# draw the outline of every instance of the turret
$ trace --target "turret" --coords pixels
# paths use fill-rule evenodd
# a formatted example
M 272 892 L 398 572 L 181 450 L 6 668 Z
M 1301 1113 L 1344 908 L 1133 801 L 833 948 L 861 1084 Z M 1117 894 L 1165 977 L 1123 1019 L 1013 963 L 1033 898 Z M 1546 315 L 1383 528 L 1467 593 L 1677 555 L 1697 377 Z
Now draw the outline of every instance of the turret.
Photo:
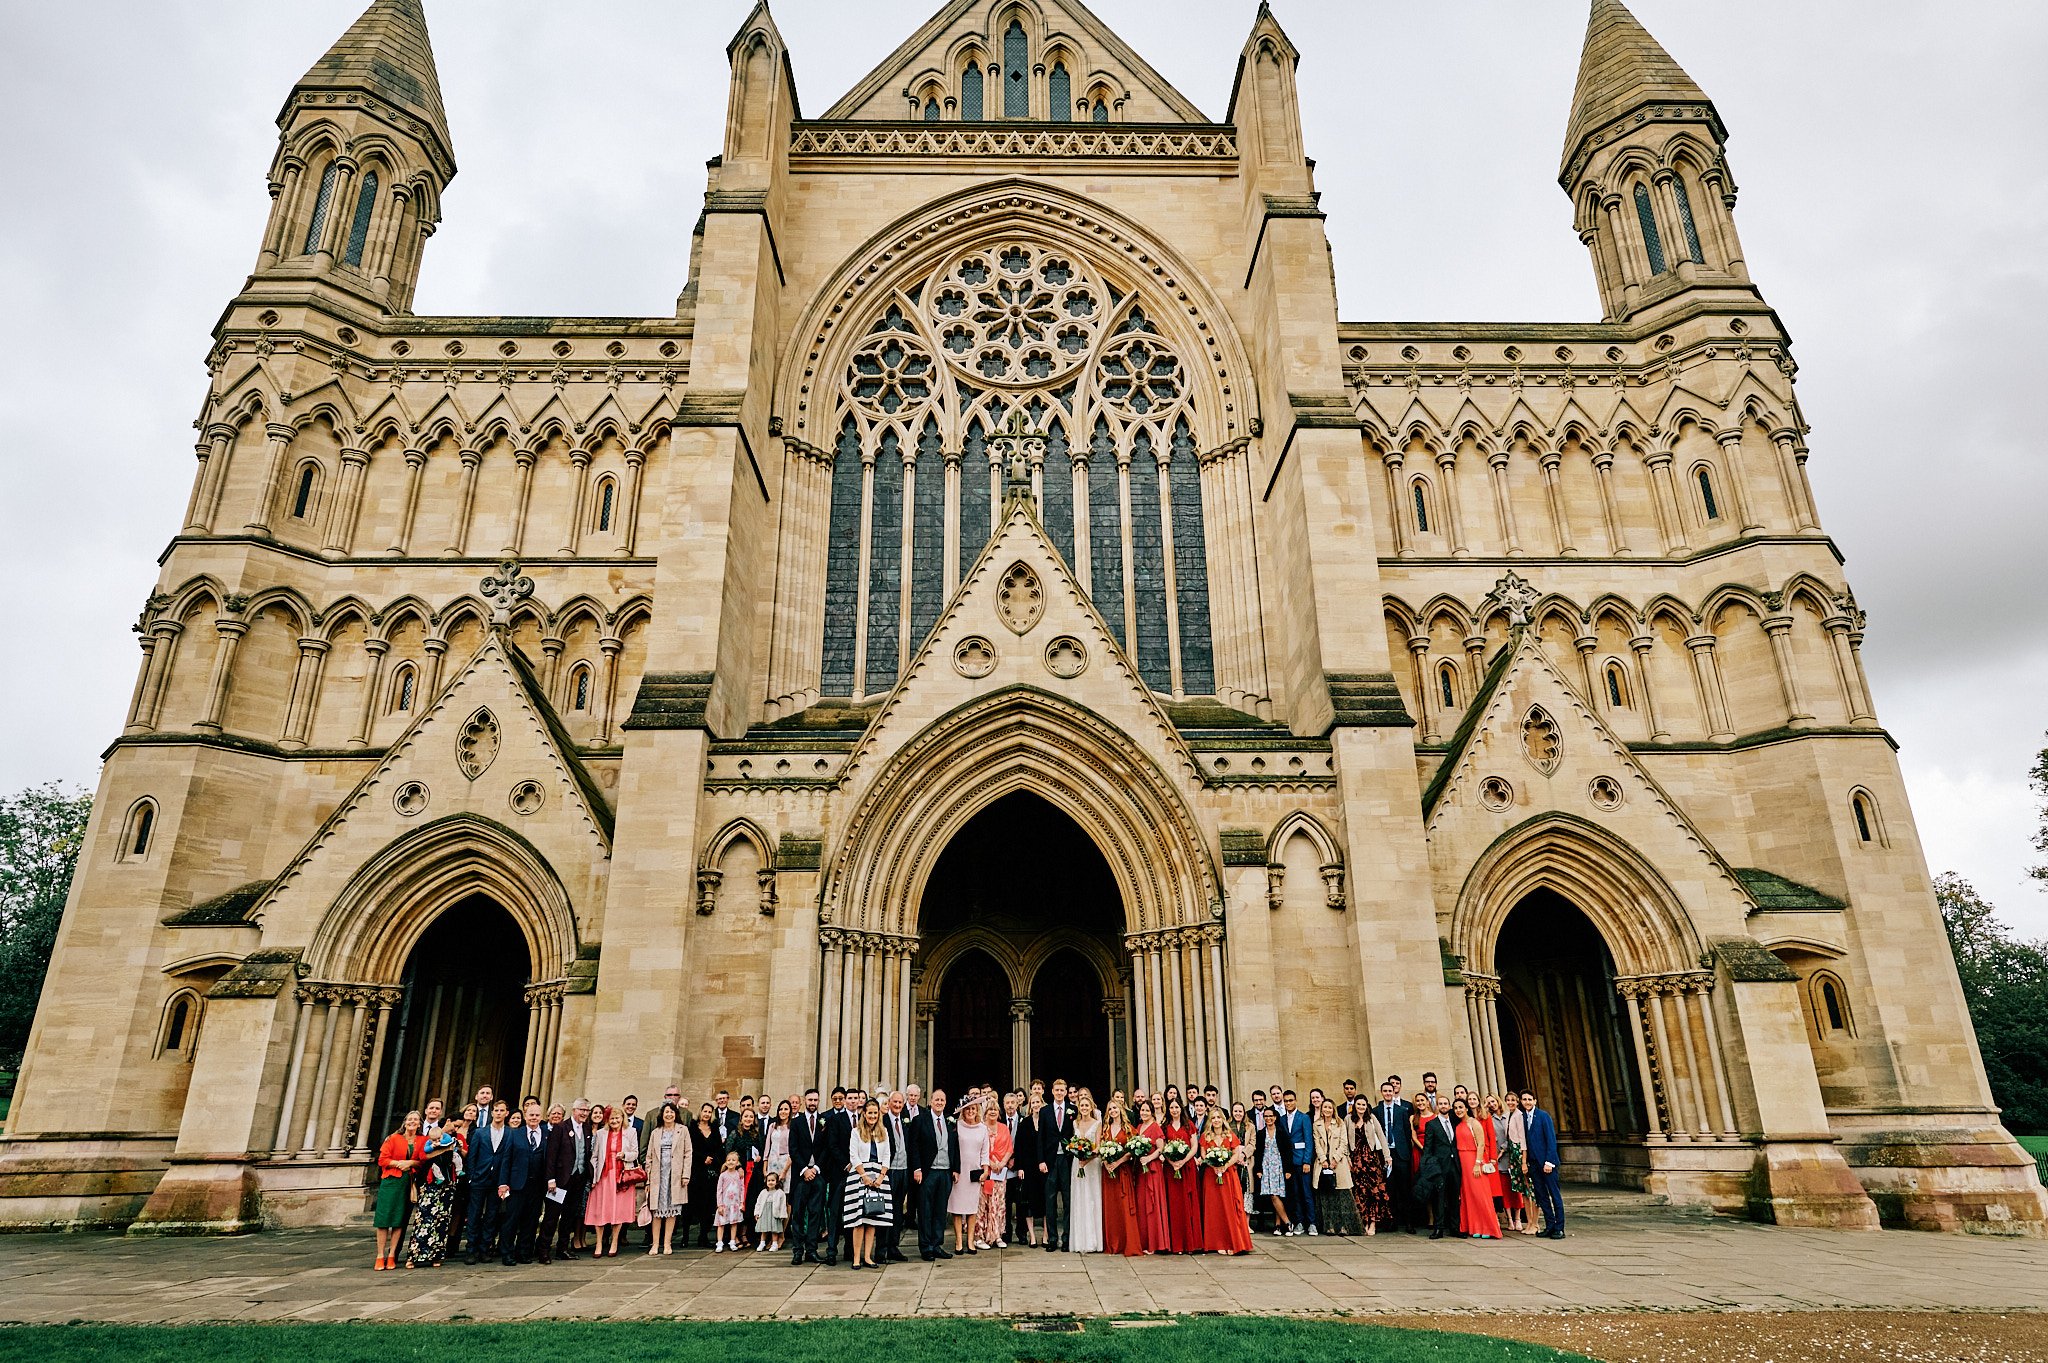
M 1619 0 L 1593 0 L 1564 148 L 1559 182 L 1575 202 L 1575 226 L 1592 255 L 1606 319 L 1622 320 L 1682 292 L 1723 287 L 1753 295 L 1731 213 L 1737 192 L 1725 158 L 1727 132 L 1711 100 Z
M 251 288 L 269 281 L 319 281 L 387 311 L 406 312 L 413 298 L 424 242 L 440 219 L 440 197 L 456 170 L 421 0 L 376 0 L 295 86 L 279 114 L 280 147 L 269 178 L 274 204 Z

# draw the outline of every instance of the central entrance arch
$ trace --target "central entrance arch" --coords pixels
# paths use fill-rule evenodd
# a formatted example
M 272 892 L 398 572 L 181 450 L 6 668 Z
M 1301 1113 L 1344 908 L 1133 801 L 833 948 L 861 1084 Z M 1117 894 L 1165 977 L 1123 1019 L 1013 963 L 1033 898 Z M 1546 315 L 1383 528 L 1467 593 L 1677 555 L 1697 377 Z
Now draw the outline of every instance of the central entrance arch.
M 431 923 L 409 953 L 403 976 L 404 997 L 397 1011 L 389 1055 L 382 1069 L 389 1081 L 377 1098 L 381 1117 L 371 1128 L 379 1132 L 396 1129 L 398 1116 L 437 1097 L 454 1113 L 484 1083 L 514 1102 L 525 1067 L 530 1008 L 524 994 L 532 970 L 524 938 L 509 912 L 481 893 L 451 906 Z
M 1022 1087 L 1034 1078 L 1090 1085 L 1100 1099 L 1115 1085 L 1128 1085 L 1127 1046 L 1110 1023 L 1121 1018 L 1126 985 L 1119 966 L 1125 910 L 1114 878 L 1098 847 L 1074 821 L 1036 794 L 1019 791 L 998 799 L 968 821 L 945 847 L 927 883 L 918 917 L 925 970 L 919 993 L 936 1006 L 919 1011 L 930 1019 L 925 1045 L 931 1082 L 955 1095 L 972 1084 Z

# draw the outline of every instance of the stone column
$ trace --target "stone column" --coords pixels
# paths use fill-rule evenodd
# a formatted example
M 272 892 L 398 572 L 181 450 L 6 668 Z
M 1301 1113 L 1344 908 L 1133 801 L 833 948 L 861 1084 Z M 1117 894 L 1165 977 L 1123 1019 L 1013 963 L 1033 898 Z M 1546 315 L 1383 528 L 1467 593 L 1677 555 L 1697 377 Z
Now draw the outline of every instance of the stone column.
M 559 983 L 549 985 L 545 995 L 540 1063 L 536 1091 L 545 1094 L 551 1092 L 555 1079 L 565 992 L 565 986 Z
M 1153 1062 L 1149 1040 L 1153 1007 L 1149 991 L 1144 953 L 1133 944 L 1131 951 L 1131 979 L 1135 1006 L 1132 1020 L 1133 1046 L 1136 1055 L 1138 1072 L 1138 1084 L 1150 1090 L 1153 1080 Z
M 323 537 L 323 554 L 333 557 L 343 557 L 352 550 L 369 459 L 368 452 L 358 449 L 345 449 L 340 452 L 341 467 L 336 489 L 328 508 L 327 523 Z
M 380 222 L 372 252 L 366 259 L 374 264 L 373 291 L 379 300 L 389 299 L 396 269 L 397 241 L 412 195 L 411 189 L 402 184 L 392 184 L 389 191 L 389 205 L 378 212 Z
M 301 1086 L 301 1080 L 313 1030 L 312 1021 L 318 1006 L 312 993 L 302 985 L 294 990 L 297 1004 L 288 1049 L 290 1060 L 272 1142 L 272 1152 L 282 1155 L 288 1152 L 294 1112 Z
M 523 991 L 523 1001 L 527 1004 L 528 1015 L 522 1072 L 520 1083 L 521 1093 L 540 1093 L 538 1074 L 540 1042 L 544 1027 L 543 1006 L 540 1000 L 540 986 L 529 984 Z
M 371 1153 L 374 1134 L 371 1125 L 375 1115 L 375 1101 L 383 1066 L 385 1046 L 391 1011 L 402 997 L 402 989 L 384 988 L 368 991 L 368 1000 L 371 1011 L 364 1042 L 368 1049 L 366 1070 L 359 1107 L 353 1119 L 355 1134 L 349 1157 L 356 1159 L 367 1159 Z
M 281 180 L 270 184 L 269 188 L 274 207 L 260 252 L 257 268 L 259 272 L 275 266 L 286 249 L 285 245 L 293 211 L 297 204 L 298 190 L 305 168 L 303 163 L 295 158 L 284 164 Z
M 266 470 L 254 516 L 244 527 L 251 534 L 268 538 L 272 533 L 270 524 L 278 497 L 286 452 L 294 434 L 294 427 L 273 422 L 266 427 L 265 462 Z
M 422 493 L 423 473 L 427 458 L 424 450 L 407 448 L 402 455 L 407 468 L 406 488 L 395 536 L 387 551 L 390 556 L 401 557 L 409 554 L 419 505 Z
M 1724 1140 L 1734 1141 L 1740 1138 L 1733 1107 L 1733 1091 L 1726 1055 L 1721 1043 L 1713 1005 L 1714 977 L 1708 974 L 1702 981 L 1695 994 L 1708 1049 L 1711 1055 L 1717 1084 Z
M 1009 1014 L 1012 1021 L 1012 1052 L 1011 1061 L 1015 1087 L 1027 1087 L 1031 1074 L 1031 1058 L 1030 1031 L 1034 1005 L 1030 996 L 1012 996 L 1009 1007 Z
M 1402 475 L 1404 456 L 1399 450 L 1388 450 L 1381 455 L 1387 481 L 1395 555 L 1404 557 L 1410 552 L 1409 537 L 1410 532 L 1407 518 Z
M 1804 532 L 1818 531 L 1819 527 L 1805 468 L 1807 455 L 1795 431 L 1788 428 L 1771 433 L 1771 439 L 1778 455 L 1781 475 L 1798 529 Z
M 1166 620 L 1169 660 L 1170 691 L 1175 695 L 1185 695 L 1175 553 L 1172 491 L 1169 480 L 1170 447 L 1163 444 L 1156 454 L 1157 499 L 1159 508 L 1160 553 L 1164 567 Z
M 1201 965 L 1201 928 L 1188 928 L 1181 931 L 1177 954 L 1187 974 L 1187 998 L 1189 1018 L 1192 1024 L 1192 1034 L 1188 1041 L 1191 1061 L 1190 1080 L 1204 1084 L 1213 1082 L 1215 1073 L 1209 1034 L 1209 1021 L 1214 1003 L 1206 997 L 1207 973 Z
M 1613 554 L 1626 557 L 1632 553 L 1626 537 L 1624 521 L 1616 507 L 1612 477 L 1614 453 L 1610 450 L 1594 454 L 1592 460 L 1600 495 L 1603 514 Z
M 301 637 L 298 641 L 299 655 L 287 704 L 283 732 L 280 739 L 280 747 L 294 749 L 305 748 L 316 704 L 325 657 L 331 648 L 328 642 L 317 637 Z
M 1450 539 L 1454 556 L 1467 557 L 1470 552 L 1465 536 L 1456 485 L 1456 452 L 1447 448 L 1435 455 L 1440 474 L 1441 505 L 1446 530 Z
M 1640 297 L 1641 281 L 1647 277 L 1647 261 L 1642 255 L 1644 248 L 1630 233 L 1624 230 L 1621 216 L 1622 200 L 1620 194 L 1609 194 L 1602 198 L 1600 206 L 1607 220 L 1609 238 L 1614 242 L 1622 284 L 1622 306 L 1615 310 L 1617 314 L 1632 311 Z
M 1150 979 L 1152 1008 L 1151 1037 L 1154 1070 L 1159 1084 L 1175 1081 L 1176 1076 L 1169 1072 L 1170 1045 L 1168 1035 L 1170 1020 L 1160 949 L 1157 934 L 1149 935 L 1145 944 L 1145 960 Z
M 914 994 L 916 983 L 924 967 L 913 962 L 918 947 L 914 939 L 902 944 L 903 967 L 899 973 L 898 990 L 895 1006 L 898 1019 L 899 1037 L 895 1068 L 895 1082 L 900 1085 L 908 1082 L 912 1066 L 912 1033 L 914 1025 Z
M 1787 710 L 1789 722 L 1810 721 L 1815 717 L 1805 704 L 1798 685 L 1797 667 L 1790 640 L 1793 618 L 1788 612 L 1765 616 L 1761 623 L 1768 638 L 1783 701 Z M 1782 605 L 1782 594 L 1772 593 L 1776 605 Z
M 1579 552 L 1572 539 L 1568 515 L 1564 504 L 1560 473 L 1562 451 L 1550 450 L 1541 454 L 1540 463 L 1549 507 L 1555 528 L 1561 557 L 1577 557 Z
M 826 1089 L 843 1082 L 838 1071 L 838 1039 L 843 963 L 842 930 L 832 927 L 820 928 L 821 972 L 820 998 L 817 1045 L 817 1085 Z
M 341 1011 L 340 995 L 332 985 L 301 986 L 302 996 L 314 999 L 322 1009 L 317 1047 L 318 1056 L 313 1082 L 306 1094 L 306 1116 L 296 1157 L 301 1159 L 314 1158 L 318 1152 L 318 1136 L 330 1072 L 333 1067 L 335 1034 Z
M 1667 995 L 1667 982 L 1660 977 L 1647 982 L 1644 998 L 1655 1043 L 1658 1067 L 1664 1080 L 1664 1090 L 1668 1098 L 1671 1123 L 1670 1139 L 1692 1139 L 1692 1134 L 1686 1131 L 1682 1111 L 1684 1075 L 1679 1055 L 1672 1050 L 1669 1043 L 1664 1002 Z
M 534 472 L 537 462 L 537 452 L 530 448 L 519 448 L 514 451 L 516 486 L 513 514 L 506 528 L 505 543 L 500 552 L 502 557 L 513 559 L 522 557 L 529 513 Z
M 877 452 L 873 442 L 865 442 L 861 450 L 862 481 L 856 568 L 856 600 L 854 624 L 854 647 L 852 692 L 857 697 L 865 695 L 869 643 L 867 626 L 873 554 L 872 550 L 874 469 Z
M 1632 637 L 1629 644 L 1637 659 L 1637 691 L 1641 698 L 1651 741 L 1663 741 L 1671 737 L 1660 721 L 1655 702 L 1649 660 L 1656 636 L 1645 634 Z
M 915 1080 L 928 1092 L 933 1082 L 935 1069 L 935 1042 L 936 1020 L 939 1009 L 936 1000 L 919 1002 L 916 1006 L 916 1013 L 922 1045 L 918 1048 L 921 1059 L 921 1072 Z
M 623 639 L 607 636 L 599 639 L 599 647 L 604 661 L 600 695 L 600 723 L 596 741 L 601 747 L 612 742 L 619 674 L 618 661 L 623 648 Z
M 1644 455 L 1644 462 L 1650 474 L 1653 490 L 1653 497 L 1666 544 L 1666 556 L 1675 556 L 1689 550 L 1672 469 L 1674 454 L 1667 450 L 1650 452 Z
M 1692 655 L 1703 708 L 1710 730 L 1710 737 L 1722 741 L 1732 740 L 1735 735 L 1715 652 L 1718 640 L 1711 632 L 1689 637 L 1685 642 Z
M 1075 559 L 1073 566 L 1082 589 L 1092 594 L 1092 563 L 1088 469 L 1091 455 L 1083 442 L 1075 442 L 1070 448 L 1069 455 L 1073 471 L 1072 482 Z
M 1428 634 L 1416 634 L 1409 637 L 1408 646 L 1411 652 L 1411 664 L 1416 686 L 1418 718 L 1421 727 L 1423 740 L 1428 743 L 1439 742 L 1440 734 L 1438 718 L 1441 707 L 1434 690 L 1434 682 L 1426 659 L 1431 642 Z
M 646 452 L 638 448 L 627 450 L 624 456 L 628 471 L 626 496 L 623 505 L 619 557 L 632 557 L 637 551 L 639 520 L 644 487 Z
M 1574 645 L 1579 657 L 1586 701 L 1597 713 L 1608 710 L 1594 661 L 1594 654 L 1598 645 L 1598 636 L 1592 633 L 1590 620 L 1583 625 L 1590 632 L 1574 636 Z
M 426 665 L 422 679 L 423 687 L 419 709 L 424 710 L 440 697 L 447 652 L 450 645 L 446 639 L 429 636 L 421 642 L 426 658 Z
M 1653 1139 L 1664 1138 L 1664 1130 L 1660 1117 L 1657 1080 L 1643 1021 L 1642 999 L 1643 987 L 1640 981 L 1631 979 L 1617 982 L 1618 991 L 1627 1004 L 1636 1061 L 1645 1104 L 1645 1113 L 1649 1136 Z
M 1498 449 L 1487 454 L 1499 530 L 1508 555 L 1520 556 L 1523 552 L 1514 515 L 1508 477 L 1511 456 L 1508 450 Z
M 1711 979 L 1689 973 L 1675 983 L 1675 995 L 1689 1042 L 1688 1059 L 1695 1072 L 1700 1136 L 1702 1140 L 1715 1140 L 1712 1106 L 1719 1105 L 1723 1129 L 1733 1125 L 1727 1098 L 1717 1082 L 1715 1049 L 1709 1039 L 1704 1019 L 1703 1000 L 1705 991 L 1711 987 Z M 1715 1102 L 1710 1105 L 1710 1092 Z
M 362 705 L 356 733 L 349 741 L 348 746 L 354 748 L 366 747 L 373 729 L 377 702 L 380 690 L 383 661 L 390 645 L 388 641 L 372 637 L 365 639 L 364 646 L 369 659 L 369 666 L 365 679 Z
M 330 1159 L 342 1159 L 349 1153 L 348 1131 L 357 1101 L 356 1084 L 362 1063 L 365 1035 L 370 1012 L 367 992 L 359 988 L 350 988 L 343 997 L 348 1015 L 346 1048 L 337 1056 L 333 1080 L 334 1094 L 331 1107 L 330 1136 L 325 1154 Z
M 1598 1116 L 1594 1128 L 1596 1132 L 1607 1132 L 1612 1126 L 1612 1105 L 1609 1099 L 1604 1055 L 1598 1040 L 1594 1009 L 1582 975 L 1573 975 L 1574 991 L 1587 1044 L 1588 1075 Z
M 195 451 L 198 463 L 184 526 L 185 533 L 210 534 L 212 509 L 227 462 L 235 432 L 232 426 L 218 423 L 207 427 Z
M 1874 712 L 1863 677 L 1859 658 L 1853 642 L 1856 636 L 1855 616 L 1843 612 L 1829 617 L 1822 622 L 1828 634 L 1846 707 L 1853 723 L 1874 723 Z
M 353 160 L 338 156 L 331 163 L 336 173 L 320 240 L 315 244 L 316 269 L 331 269 L 346 243 L 346 233 L 352 228 L 354 200 L 350 192 L 357 166 Z
M 1742 432 L 1739 428 L 1718 432 L 1715 437 L 1720 446 L 1729 486 L 1743 533 L 1764 528 L 1761 519 L 1754 513 L 1741 453 Z
M 588 450 L 576 449 L 570 455 L 573 470 L 574 494 L 571 500 L 572 511 L 560 553 L 564 557 L 572 557 L 579 553 L 586 515 L 591 455 Z
M 1125 1034 L 1125 1004 L 1123 998 L 1107 997 L 1102 1000 L 1101 1009 L 1104 1016 L 1109 1052 L 1109 1082 L 1111 1089 L 1129 1092 L 1130 1082 L 1127 1049 L 1123 1043 Z
M 1229 1041 L 1229 1012 L 1226 986 L 1228 971 L 1224 957 L 1225 929 L 1221 923 L 1212 923 L 1202 929 L 1205 956 L 1210 980 L 1210 996 L 1214 1013 L 1212 1036 L 1215 1053 L 1215 1073 L 1221 1101 L 1227 1105 L 1233 1102 L 1234 1083 Z
M 246 608 L 246 598 L 229 597 L 222 604 L 222 609 L 231 614 L 216 619 L 215 626 L 220 639 L 208 684 L 208 697 L 202 718 L 194 726 L 204 732 L 219 733 L 222 729 L 222 721 L 231 686 L 234 660 L 241 640 L 249 628 L 248 622 L 238 617 Z
M 451 525 L 449 542 L 444 552 L 448 557 L 460 557 L 466 553 L 475 499 L 476 486 L 483 457 L 482 450 L 465 448 L 458 453 L 462 469 L 460 477 L 456 512 Z
M 895 1057 L 898 1049 L 898 1010 L 896 1006 L 900 982 L 899 975 L 907 967 L 895 942 L 886 942 L 880 947 L 877 973 L 879 980 L 876 1002 L 879 1018 L 874 1078 L 876 1084 L 894 1082 L 899 1085 L 905 1082 L 900 1075 L 893 1074 Z
M 184 626 L 176 620 L 160 618 L 149 624 L 145 645 L 145 663 L 129 731 L 140 732 L 154 729 L 157 725 L 171 664 Z

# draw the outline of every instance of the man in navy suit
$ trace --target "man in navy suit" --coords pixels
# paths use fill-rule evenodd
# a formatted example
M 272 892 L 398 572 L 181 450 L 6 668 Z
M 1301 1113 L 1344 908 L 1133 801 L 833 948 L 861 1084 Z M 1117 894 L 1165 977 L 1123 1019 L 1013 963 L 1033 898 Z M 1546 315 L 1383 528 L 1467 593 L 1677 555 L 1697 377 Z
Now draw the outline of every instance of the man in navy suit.
M 1560 1159 L 1556 1128 L 1551 1114 L 1539 1108 L 1534 1093 L 1525 1091 L 1519 1095 L 1519 1104 L 1524 1117 L 1527 1146 L 1525 1154 L 1527 1168 L 1544 1220 L 1543 1237 L 1564 1239 L 1564 1213 L 1561 1198 L 1559 1169 Z
M 508 1139 L 499 1147 L 495 1178 L 500 1201 L 498 1240 L 501 1263 L 507 1267 L 531 1256 L 533 1226 L 538 1214 L 532 1203 L 538 1191 L 542 1147 L 527 1127 L 523 1113 L 513 1112 L 507 1118 Z M 531 1107 L 537 1113 L 537 1100 Z
M 1315 1219 L 1315 1158 L 1312 1121 L 1308 1113 L 1298 1109 L 1294 1090 L 1283 1090 L 1284 1111 L 1278 1119 L 1288 1191 L 1287 1202 L 1293 1225 L 1292 1234 L 1320 1234 Z
M 1380 1087 L 1380 1100 L 1373 1110 L 1384 1132 L 1392 1159 L 1392 1168 L 1389 1175 L 1390 1204 L 1394 1223 L 1405 1231 L 1414 1232 L 1415 1221 L 1412 1203 L 1413 1159 L 1412 1106 L 1399 1098 L 1399 1078 L 1391 1076 Z
M 500 1165 L 511 1148 L 513 1131 L 507 1124 L 508 1103 L 499 1099 L 490 1106 L 487 1118 L 481 1118 L 471 1138 L 466 1164 L 471 1190 L 467 1264 L 478 1264 L 480 1256 L 491 1253 L 504 1223 L 503 1199 L 500 1193 Z

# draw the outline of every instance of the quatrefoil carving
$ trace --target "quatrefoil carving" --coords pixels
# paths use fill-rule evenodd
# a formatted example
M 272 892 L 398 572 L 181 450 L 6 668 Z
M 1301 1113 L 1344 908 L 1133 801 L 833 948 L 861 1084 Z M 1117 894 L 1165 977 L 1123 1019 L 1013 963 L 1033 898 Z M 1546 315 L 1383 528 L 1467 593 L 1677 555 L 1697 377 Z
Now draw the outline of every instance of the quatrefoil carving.
M 998 587 L 996 605 L 998 615 L 1007 628 L 1020 636 L 1026 634 L 1042 619 L 1045 608 L 1045 595 L 1042 583 L 1035 571 L 1020 560 L 1006 570 Z
M 459 767 L 468 779 L 475 780 L 489 768 L 498 754 L 501 740 L 500 727 L 494 715 L 486 708 L 479 708 L 465 724 L 457 742 L 457 758 Z

